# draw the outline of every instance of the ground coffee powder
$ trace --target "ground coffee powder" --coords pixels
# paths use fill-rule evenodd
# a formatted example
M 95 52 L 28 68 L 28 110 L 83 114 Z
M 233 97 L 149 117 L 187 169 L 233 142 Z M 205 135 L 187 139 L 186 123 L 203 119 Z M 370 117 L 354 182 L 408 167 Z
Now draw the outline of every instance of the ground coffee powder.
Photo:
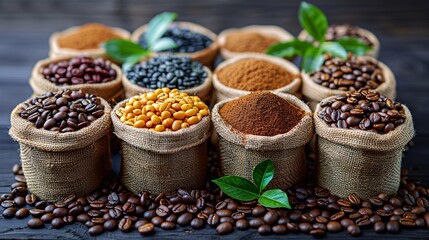
M 257 91 L 259 92 L 254 92 L 227 103 L 220 109 L 220 114 L 225 121 L 235 129 L 243 133 L 248 134 L 264 136 L 272 136 L 286 133 L 292 129 L 304 117 L 304 112 L 300 109 L 286 100 L 270 92 Z
M 224 47 L 229 50 L 235 52 L 258 52 L 263 53 L 270 46 L 275 43 L 280 41 L 278 39 L 273 37 L 255 32 L 237 31 L 239 32 L 234 32 L 229 35 L 226 40 Z
M 242 90 L 249 91 L 272 90 L 280 88 L 292 82 L 296 75 L 290 73 L 285 69 L 273 63 L 259 59 L 244 59 L 215 71 L 220 82 L 229 87 Z
M 114 33 L 112 28 L 106 26 L 101 24 L 95 23 L 90 23 L 81 26 L 72 34 L 64 36 L 58 38 L 58 43 L 59 47 L 64 48 L 68 48 L 80 50 L 91 49 L 95 49 L 100 47 L 100 44 L 112 39 L 121 38 L 122 37 Z

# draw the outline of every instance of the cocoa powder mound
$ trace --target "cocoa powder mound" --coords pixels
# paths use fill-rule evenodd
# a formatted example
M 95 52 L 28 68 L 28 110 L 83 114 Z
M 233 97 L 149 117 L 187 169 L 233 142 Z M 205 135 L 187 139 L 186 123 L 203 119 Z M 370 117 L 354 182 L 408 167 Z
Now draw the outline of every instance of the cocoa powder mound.
M 255 32 L 237 31 L 229 34 L 226 40 L 224 47 L 229 50 L 233 52 L 256 52 L 261 53 L 265 52 L 268 47 L 275 43 L 280 42 L 277 38 Z
M 263 136 L 273 136 L 286 133 L 298 124 L 305 115 L 304 111 L 286 100 L 270 92 L 258 91 L 259 92 L 254 92 L 234 100 L 226 103 L 220 108 L 219 112 L 223 119 L 236 130 L 242 133 Z
M 244 59 L 229 65 L 221 69 L 215 71 L 220 82 L 229 87 L 242 90 L 249 91 L 274 90 L 290 84 L 296 76 L 280 66 L 265 60 L 257 59 L 249 59 Z
M 59 47 L 79 50 L 94 49 L 99 48 L 101 44 L 112 39 L 122 39 L 122 37 L 114 33 L 112 28 L 106 26 L 101 24 L 95 23 L 89 23 L 79 27 L 76 31 L 71 34 L 64 36 L 58 38 L 58 43 Z

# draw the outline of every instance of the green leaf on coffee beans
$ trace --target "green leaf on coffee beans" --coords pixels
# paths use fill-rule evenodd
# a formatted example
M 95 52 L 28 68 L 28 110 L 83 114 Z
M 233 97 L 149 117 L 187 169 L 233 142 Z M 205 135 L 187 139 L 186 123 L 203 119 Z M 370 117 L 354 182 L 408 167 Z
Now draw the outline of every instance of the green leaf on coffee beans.
M 308 48 L 312 46 L 312 44 L 308 42 L 299 40 L 300 39 L 294 39 L 292 40 L 287 42 L 283 42 L 277 43 L 269 47 L 266 52 L 271 55 L 279 57 L 285 57 L 302 56 Z
M 311 36 L 317 41 L 321 43 L 324 42 L 326 33 L 327 33 L 328 23 L 327 19 L 324 13 L 317 7 L 313 5 L 306 2 L 302 2 L 300 6 L 298 15 L 299 21 L 301 25 L 307 32 Z
M 107 54 L 114 59 L 122 63 L 126 61 L 130 56 L 148 53 L 149 51 L 143 48 L 139 45 L 131 41 L 122 39 L 113 39 L 103 44 L 103 48 L 105 49 Z
M 151 19 L 148 25 L 148 28 L 144 36 L 148 45 L 151 50 L 156 51 L 153 49 L 156 43 L 168 29 L 173 21 L 176 19 L 177 15 L 176 13 L 170 12 L 164 12 L 157 15 Z
M 157 52 L 170 49 L 177 48 L 178 46 L 172 39 L 168 38 L 162 38 L 153 44 L 151 50 Z
M 323 53 L 328 53 L 336 57 L 343 59 L 347 59 L 347 52 L 345 48 L 340 44 L 336 42 L 325 42 L 321 44 L 320 47 L 321 48 Z
M 259 198 L 259 193 L 258 188 L 253 183 L 246 179 L 242 177 L 236 176 L 225 176 L 220 178 L 213 180 L 212 181 L 217 184 L 224 193 L 230 197 L 242 201 L 249 201 Z
M 321 48 L 319 48 L 313 47 L 315 48 L 310 48 L 305 52 L 302 63 L 302 69 L 307 73 L 316 71 L 317 70 L 321 67 L 324 61 L 324 58 L 323 53 Z
M 261 194 L 263 189 L 265 189 L 274 176 L 274 166 L 272 161 L 270 160 L 265 160 L 257 165 L 254 169 L 253 172 L 253 179 L 257 187 L 259 187 L 259 194 Z
M 149 55 L 151 53 L 148 51 L 144 52 L 141 53 L 137 54 L 136 54 L 129 56 L 123 64 L 122 66 L 123 72 L 125 72 L 127 71 L 133 66 L 137 63 L 143 58 Z
M 260 197 L 258 202 L 262 205 L 266 207 L 273 208 L 284 208 L 291 209 L 287 194 L 283 191 L 279 189 L 271 189 L 273 190 L 268 190 L 263 193 Z
M 353 37 L 348 37 L 344 38 L 341 38 L 336 40 L 336 42 L 343 46 L 343 48 L 345 48 L 347 52 L 351 52 L 352 54 L 360 56 L 371 50 L 372 48 L 371 46 L 367 45 L 361 40 L 357 38 Z

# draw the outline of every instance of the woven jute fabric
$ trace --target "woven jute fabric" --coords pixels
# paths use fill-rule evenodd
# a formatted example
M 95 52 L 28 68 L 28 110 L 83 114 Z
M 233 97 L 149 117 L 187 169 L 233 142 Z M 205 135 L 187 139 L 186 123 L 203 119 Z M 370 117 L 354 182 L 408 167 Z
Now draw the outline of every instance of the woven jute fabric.
M 196 32 L 200 33 L 208 37 L 214 42 L 208 47 L 199 51 L 192 53 L 157 52 L 156 55 L 174 55 L 184 57 L 189 57 L 195 60 L 200 62 L 204 65 L 210 68 L 213 68 L 215 60 L 219 51 L 219 48 L 217 42 L 217 35 L 213 32 L 206 28 L 200 25 L 189 22 L 177 21 L 173 22 L 172 26 L 176 26 L 185 28 L 190 30 Z M 133 32 L 131 36 L 131 40 L 135 42 L 139 42 L 140 37 L 147 29 L 148 25 L 147 24 L 138 28 Z
M 41 199 L 55 200 L 73 194 L 84 195 L 89 193 L 99 186 L 104 177 L 108 174 L 111 168 L 110 145 L 110 138 L 111 126 L 110 113 L 111 109 L 108 103 L 102 99 L 102 103 L 105 107 L 103 116 L 93 122 L 87 127 L 74 132 L 63 133 L 38 129 L 30 122 L 22 118 L 17 114 L 21 107 L 20 104 L 11 112 L 11 126 L 9 133 L 12 138 L 20 144 L 20 155 L 24 174 L 26 178 L 29 189 Z
M 312 137 L 314 132 L 313 127 L 312 114 L 308 106 L 296 97 L 290 94 L 278 93 L 274 93 L 290 102 L 305 112 L 304 116 L 298 124 L 287 133 L 271 136 L 261 136 L 244 134 L 234 129 L 227 123 L 223 120 L 219 112 L 224 104 L 235 99 L 225 100 L 220 102 L 215 105 L 212 111 L 212 121 L 219 138 L 220 160 L 220 169 L 222 175 L 237 175 L 252 180 L 252 171 L 255 166 L 266 159 L 272 159 L 276 170 L 273 181 L 270 183 L 270 187 L 285 188 L 289 187 L 299 182 L 304 179 L 306 174 L 305 153 L 305 146 Z
M 234 52 L 225 48 L 224 46 L 226 43 L 228 36 L 233 33 L 240 32 L 253 32 L 272 37 L 277 38 L 280 42 L 284 42 L 292 40 L 294 38 L 292 34 L 282 28 L 277 26 L 267 25 L 251 25 L 241 28 L 232 28 L 226 29 L 221 32 L 218 37 L 218 44 L 220 48 L 220 52 L 222 56 L 222 58 L 226 60 L 244 54 L 251 53 L 249 52 Z
M 387 134 L 381 134 L 359 130 L 332 128 L 315 114 L 313 115 L 317 137 L 316 144 L 316 162 L 317 178 L 318 184 L 329 189 L 332 193 L 345 198 L 348 194 L 355 193 L 362 198 L 367 198 L 375 195 L 382 191 L 392 195 L 396 194 L 400 183 L 400 179 L 402 152 L 407 143 L 411 140 L 414 135 L 414 130 L 412 117 L 410 112 L 406 106 L 404 106 L 406 118 L 404 123 Z M 319 104 L 315 113 L 319 112 L 321 108 Z
M 137 194 L 143 191 L 149 191 L 155 193 L 175 191 L 180 187 L 190 189 L 200 188 L 204 185 L 206 178 L 206 173 L 208 164 L 207 151 L 207 140 L 211 133 L 210 117 L 204 117 L 199 123 L 188 128 L 173 132 L 158 132 L 148 129 L 141 129 L 123 124 L 115 113 L 118 108 L 125 105 L 127 99 L 117 104 L 112 112 L 111 116 L 114 128 L 114 134 L 120 139 L 120 143 L 122 154 L 122 160 L 120 177 L 123 184 L 131 191 Z
M 279 58 L 258 53 L 245 53 L 247 54 L 242 54 L 236 57 L 234 57 L 223 62 L 217 67 L 215 71 L 219 70 L 244 59 L 259 59 L 271 62 L 283 68 L 287 71 L 297 76 L 288 84 L 278 89 L 272 90 L 274 92 L 289 93 L 294 95 L 300 97 L 299 91 L 301 86 L 301 82 L 300 73 L 298 69 L 295 65 L 288 61 L 284 59 Z M 250 93 L 250 91 L 241 90 L 232 88 L 225 85 L 220 81 L 216 73 L 213 76 L 213 82 L 214 92 L 216 96 L 216 102 L 217 102 L 246 95 Z
M 33 69 L 31 77 L 29 83 L 33 90 L 33 95 L 36 96 L 41 95 L 47 92 L 54 92 L 58 91 L 62 89 L 79 90 L 92 94 L 105 99 L 111 102 L 118 101 L 122 100 L 123 95 L 122 82 L 122 73 L 121 68 L 113 63 L 112 62 L 111 67 L 116 71 L 117 75 L 115 79 L 111 81 L 103 83 L 87 84 L 65 85 L 57 85 L 44 78 L 41 72 L 42 72 L 43 68 L 47 66 L 52 63 L 71 59 L 69 56 L 64 58 L 48 59 L 41 60 L 37 62 Z
M 308 74 L 304 72 L 301 73 L 302 79 L 302 92 L 304 100 L 308 102 L 311 109 L 314 110 L 319 102 L 328 97 L 340 94 L 346 93 L 346 91 L 336 90 L 331 89 L 322 86 L 314 82 Z M 365 58 L 369 60 L 378 64 L 382 70 L 383 75 L 385 80 L 380 86 L 374 90 L 378 91 L 382 95 L 386 96 L 392 99 L 396 99 L 396 80 L 394 75 L 388 66 L 377 60 L 371 57 L 367 56 L 366 55 L 358 58 Z
M 207 73 L 207 77 L 203 80 L 203 83 L 197 86 L 187 89 L 181 91 L 188 93 L 189 95 L 196 96 L 200 97 L 204 102 L 209 103 L 211 99 L 212 81 L 212 75 L 213 75 L 210 69 L 206 67 L 204 67 L 204 71 Z M 133 96 L 137 95 L 141 93 L 145 93 L 155 91 L 154 89 L 145 88 L 131 82 L 126 76 L 126 74 L 124 74 L 122 78 L 122 82 L 125 93 L 126 98 L 129 98 Z

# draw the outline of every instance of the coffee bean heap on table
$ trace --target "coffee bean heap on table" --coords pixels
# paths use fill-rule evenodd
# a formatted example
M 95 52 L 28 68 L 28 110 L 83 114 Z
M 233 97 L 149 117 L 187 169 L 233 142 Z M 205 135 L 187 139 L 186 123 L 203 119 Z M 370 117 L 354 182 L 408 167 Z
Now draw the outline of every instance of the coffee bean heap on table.
M 136 64 L 129 70 L 126 73 L 127 78 L 133 83 L 145 88 L 156 89 L 165 87 L 172 88 L 178 88 L 179 90 L 183 90 L 197 86 L 203 83 L 208 75 L 204 69 L 202 64 L 187 57 L 167 56 L 157 56 L 140 64 Z
M 201 229 L 208 225 L 219 234 L 227 234 L 237 230 L 243 231 L 252 228 L 262 235 L 271 234 L 303 233 L 322 238 L 328 233 L 346 231 L 353 236 L 359 236 L 363 229 L 373 229 L 378 233 L 397 233 L 402 229 L 429 228 L 429 188 L 422 186 L 419 180 L 408 179 L 408 171 L 402 170 L 401 185 L 396 196 L 390 197 L 384 192 L 368 199 L 361 199 L 353 193 L 344 199 L 333 195 L 326 189 L 318 186 L 310 181 L 286 190 L 293 210 L 269 209 L 259 205 L 256 201 L 244 202 L 230 199 L 208 181 L 206 190 L 195 190 L 189 191 L 181 189 L 173 193 L 155 195 L 145 192 L 135 195 L 128 191 L 120 182 L 113 180 L 87 196 L 70 196 L 55 202 L 41 200 L 28 191 L 25 178 L 20 166 L 16 164 L 13 168 L 16 182 L 11 185 L 12 193 L 0 195 L 1 205 L 4 209 L 2 213 L 4 218 L 25 218 L 31 215 L 26 225 L 31 228 L 42 228 L 50 224 L 54 228 L 60 228 L 68 224 L 79 222 L 87 226 L 90 235 L 98 235 L 106 231 L 118 230 L 125 232 L 137 230 L 142 235 L 154 234 L 157 228 L 170 231 L 179 227 L 191 227 L 195 229 Z M 216 177 L 216 167 L 212 158 L 209 174 L 211 178 Z
M 381 96 L 377 91 L 368 89 L 361 89 L 358 91 L 351 91 L 337 97 L 329 101 L 321 102 L 320 105 L 322 109 L 317 115 L 333 128 L 343 128 L 367 130 L 378 133 L 388 133 L 400 125 L 405 122 L 405 115 L 402 104 L 392 100 L 384 96 Z
M 175 26 L 169 29 L 164 33 L 162 37 L 169 38 L 175 42 L 178 47 L 176 48 L 165 50 L 161 52 L 193 53 L 204 49 L 210 46 L 214 41 L 207 36 L 200 33 L 184 28 Z M 140 36 L 139 44 L 143 47 L 147 49 L 148 46 L 145 37 L 145 33 Z
M 21 110 L 18 112 L 19 116 L 35 124 L 35 128 L 42 128 L 46 130 L 64 132 L 70 132 L 78 130 L 88 126 L 94 121 L 104 114 L 104 105 L 101 104 L 101 100 L 94 95 L 83 92 L 79 90 L 74 91 L 66 89 L 58 92 L 48 92 L 41 96 L 30 99 L 21 104 Z
M 52 63 L 42 69 L 41 72 L 45 79 L 46 79 L 57 85 L 64 85 L 87 84 L 103 83 L 108 82 L 113 80 L 117 77 L 117 73 L 111 66 L 110 61 L 99 58 L 94 59 L 89 57 L 75 57 L 68 60 L 61 61 Z
M 346 91 L 351 90 L 358 90 L 362 88 L 376 89 L 385 81 L 382 69 L 378 65 L 377 63 L 365 58 L 349 55 L 348 59 L 346 60 L 334 57 L 327 57 L 322 67 L 318 71 L 311 74 L 310 76 L 314 82 L 324 87 Z

